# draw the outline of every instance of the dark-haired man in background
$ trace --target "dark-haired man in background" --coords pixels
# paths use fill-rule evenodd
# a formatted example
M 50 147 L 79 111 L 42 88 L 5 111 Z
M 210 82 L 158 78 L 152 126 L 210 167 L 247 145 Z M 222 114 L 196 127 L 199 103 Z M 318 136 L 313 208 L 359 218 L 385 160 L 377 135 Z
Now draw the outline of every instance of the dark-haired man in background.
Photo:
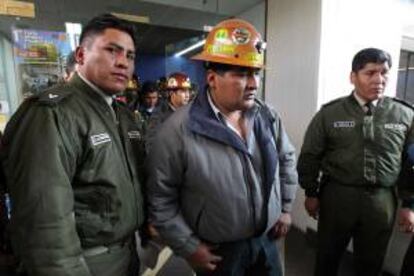
M 76 52 L 75 51 L 71 51 L 73 52 L 70 52 L 66 59 L 66 63 L 63 77 L 63 81 L 68 82 L 74 75 L 75 74 L 77 65 L 76 60 L 76 55 L 75 57 Z
M 133 236 L 143 220 L 141 187 L 138 178 L 138 172 L 142 136 L 132 115 L 127 109 L 113 101 L 113 95 L 124 90 L 134 70 L 135 52 L 134 30 L 131 25 L 111 15 L 102 15 L 92 19 L 85 27 L 80 38 L 80 46 L 76 49 L 77 72 L 67 84 L 53 88 L 24 102 L 8 124 L 3 141 L 4 151 L 2 160 L 13 204 L 11 227 L 13 247 L 28 275 L 59 275 L 87 276 L 92 275 L 107 276 L 137 275 L 138 265 Z
M 351 238 L 353 239 L 353 252 L 355 261 L 356 275 L 371 276 L 380 275 L 388 243 L 392 232 L 397 204 L 395 186 L 400 174 L 404 149 L 414 138 L 413 127 L 414 111 L 412 107 L 404 102 L 384 96 L 384 90 L 387 84 L 389 71 L 392 65 L 390 55 L 382 50 L 374 48 L 366 48 L 357 53 L 353 59 L 350 79 L 355 88 L 351 95 L 337 99 L 323 106 L 313 119 L 307 130 L 298 163 L 299 182 L 306 194 L 305 207 L 310 216 L 318 219 L 318 239 L 315 275 L 337 276 L 340 260 Z

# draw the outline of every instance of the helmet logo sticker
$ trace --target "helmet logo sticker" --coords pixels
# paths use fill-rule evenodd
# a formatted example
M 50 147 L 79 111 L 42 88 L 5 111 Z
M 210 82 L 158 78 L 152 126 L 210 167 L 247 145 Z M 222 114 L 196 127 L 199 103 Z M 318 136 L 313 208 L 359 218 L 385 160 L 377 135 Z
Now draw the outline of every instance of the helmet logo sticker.
M 243 28 L 236 28 L 232 33 L 232 39 L 235 44 L 240 45 L 247 44 L 250 40 L 251 34 L 247 29 Z
M 229 36 L 228 33 L 227 29 L 218 29 L 215 34 L 214 39 L 219 42 L 223 42 L 222 43 L 227 41 Z
M 233 55 L 234 54 L 236 49 L 234 45 L 208 45 L 206 51 L 211 54 L 229 55 Z
M 186 78 L 184 82 L 183 80 L 182 87 L 185 88 L 190 88 L 191 87 L 191 83 L 189 78 Z
M 168 81 L 168 87 L 177 87 L 178 85 L 177 80 L 174 78 L 170 78 Z

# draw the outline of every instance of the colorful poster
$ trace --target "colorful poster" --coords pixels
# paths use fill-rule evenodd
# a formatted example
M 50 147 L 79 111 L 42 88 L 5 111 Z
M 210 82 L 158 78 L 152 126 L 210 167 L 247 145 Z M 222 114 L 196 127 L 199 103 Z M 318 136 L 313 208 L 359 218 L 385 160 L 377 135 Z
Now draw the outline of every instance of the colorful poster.
M 14 56 L 18 69 L 22 90 L 23 98 L 35 94 L 36 94 L 58 82 L 62 75 L 65 59 L 71 50 L 70 43 L 67 34 L 63 32 L 57 32 L 21 29 L 13 29 L 14 51 Z

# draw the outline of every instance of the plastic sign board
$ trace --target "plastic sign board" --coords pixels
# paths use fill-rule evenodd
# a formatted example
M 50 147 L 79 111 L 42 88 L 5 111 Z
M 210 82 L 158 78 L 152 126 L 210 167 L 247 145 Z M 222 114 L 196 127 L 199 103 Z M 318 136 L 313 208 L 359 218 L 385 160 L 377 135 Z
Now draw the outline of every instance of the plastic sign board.
M 20 1 L 4 0 L 0 0 L 0 15 L 4 15 L 17 16 L 34 18 L 35 16 L 35 10 L 34 3 Z

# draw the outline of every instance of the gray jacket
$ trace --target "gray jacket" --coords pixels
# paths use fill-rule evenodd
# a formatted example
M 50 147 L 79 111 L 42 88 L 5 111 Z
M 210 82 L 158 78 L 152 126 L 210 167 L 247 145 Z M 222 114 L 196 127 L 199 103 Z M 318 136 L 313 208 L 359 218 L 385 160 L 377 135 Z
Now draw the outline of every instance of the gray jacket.
M 160 128 L 154 140 L 154 146 L 149 156 L 149 178 L 147 185 L 150 208 L 150 218 L 164 240 L 176 253 L 185 257 L 194 252 L 200 240 L 217 243 L 239 240 L 248 238 L 265 233 L 276 223 L 282 211 L 289 212 L 294 199 L 297 186 L 296 164 L 294 150 L 281 123 L 280 118 L 265 105 L 258 102 L 253 109 L 255 134 L 262 153 L 259 171 L 263 177 L 255 177 L 254 157 L 246 149 L 245 143 L 222 123 L 217 118 L 210 107 L 205 93 L 200 93 L 193 103 L 175 112 Z M 257 223 L 257 201 L 268 207 L 262 208 L 263 226 Z M 254 191 L 255 187 L 261 187 L 261 191 Z M 258 193 L 262 198 L 257 199 Z

